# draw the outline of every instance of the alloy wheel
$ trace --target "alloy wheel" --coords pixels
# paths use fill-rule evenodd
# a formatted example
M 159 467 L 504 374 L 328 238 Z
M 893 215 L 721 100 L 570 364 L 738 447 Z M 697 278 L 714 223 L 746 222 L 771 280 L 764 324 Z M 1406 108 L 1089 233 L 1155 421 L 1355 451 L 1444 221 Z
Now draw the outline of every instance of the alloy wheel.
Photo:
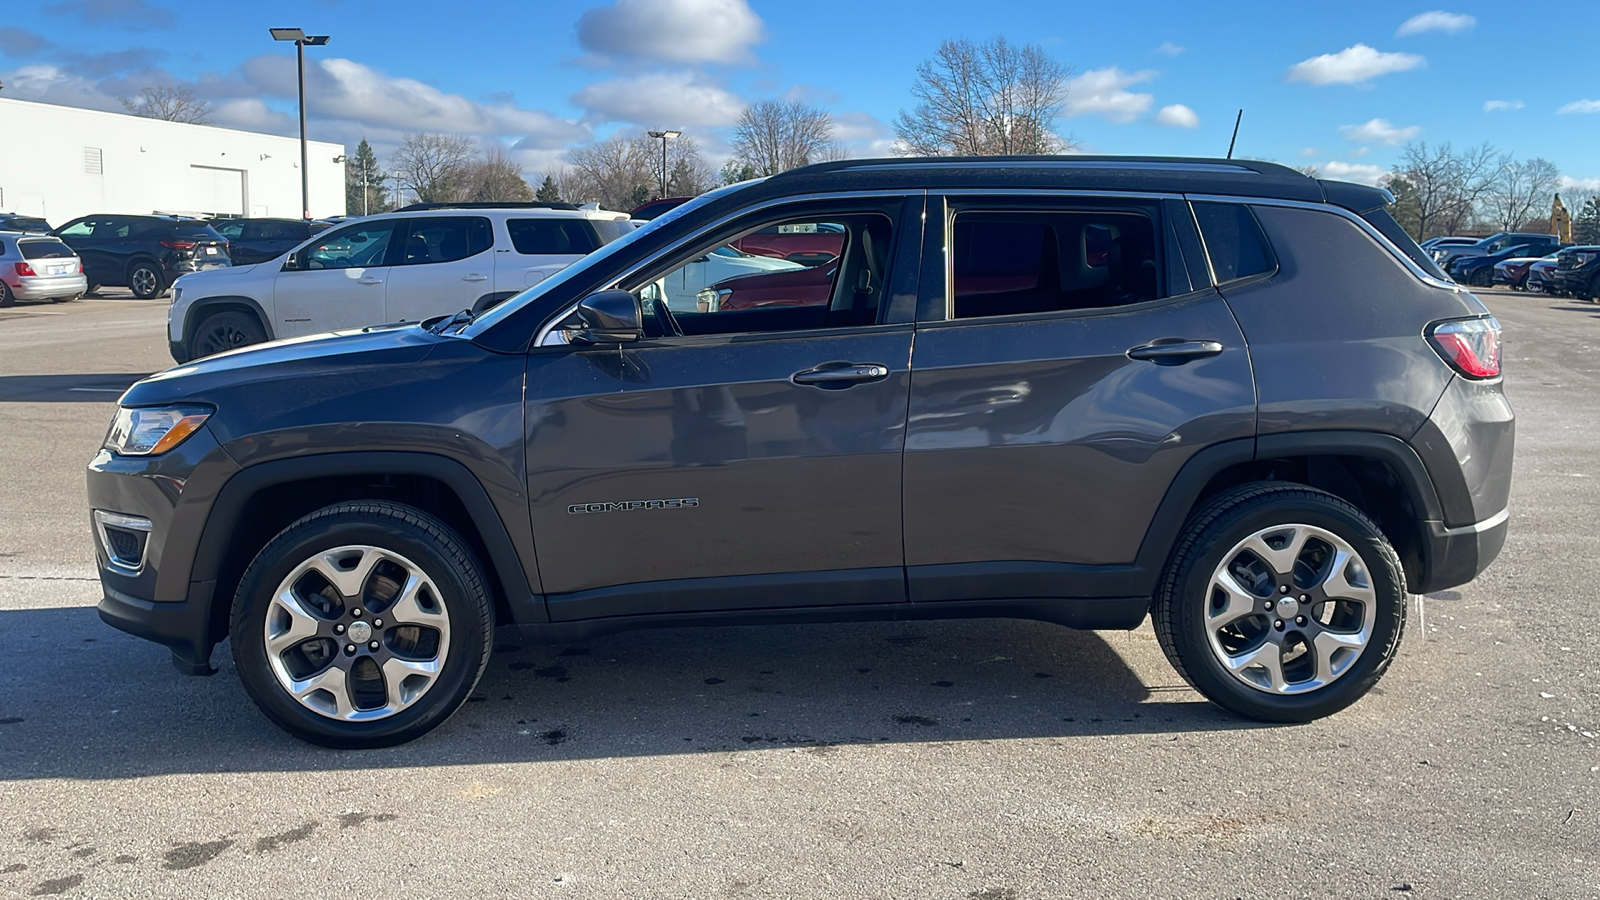
M 249 345 L 257 341 L 254 337 L 230 322 L 224 322 L 207 329 L 201 336 L 197 344 L 198 356 L 207 356 Z
M 270 668 L 280 687 L 304 707 L 325 717 L 345 721 L 370 721 L 389 717 L 413 705 L 434 686 L 446 662 L 450 636 L 449 616 L 442 596 L 434 581 L 416 564 L 396 552 L 368 545 L 347 545 L 323 551 L 302 562 L 283 579 L 271 598 L 264 621 L 264 643 Z
M 1323 688 L 1348 673 L 1372 641 L 1378 600 L 1369 574 L 1358 553 L 1347 541 L 1326 529 L 1304 524 L 1285 524 L 1263 529 L 1241 540 L 1221 558 L 1210 579 L 1203 618 L 1210 649 L 1223 668 L 1238 681 L 1256 690 L 1279 695 L 1301 694 Z
M 136 296 L 143 297 L 153 297 L 159 290 L 159 277 L 155 271 L 147 266 L 140 265 L 134 268 L 130 274 L 129 281 L 129 286 Z

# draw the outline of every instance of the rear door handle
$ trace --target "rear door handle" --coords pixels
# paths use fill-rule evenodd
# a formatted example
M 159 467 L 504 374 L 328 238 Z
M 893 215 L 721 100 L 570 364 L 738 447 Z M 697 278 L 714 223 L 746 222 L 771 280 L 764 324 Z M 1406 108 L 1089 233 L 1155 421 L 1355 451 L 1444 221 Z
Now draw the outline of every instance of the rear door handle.
M 1147 344 L 1129 349 L 1126 354 L 1130 359 L 1151 361 L 1159 365 L 1180 365 L 1194 360 L 1212 357 L 1221 354 L 1224 348 L 1220 342 L 1207 340 L 1186 340 L 1179 338 L 1162 338 Z
M 463 276 L 462 280 L 468 282 L 480 282 L 488 280 L 488 276 L 476 273 L 473 273 Z
M 847 388 L 855 384 L 879 381 L 887 378 L 890 373 L 889 367 L 879 364 L 862 364 L 843 362 L 830 362 L 793 374 L 792 381 L 797 384 L 812 385 L 827 389 L 840 389 Z

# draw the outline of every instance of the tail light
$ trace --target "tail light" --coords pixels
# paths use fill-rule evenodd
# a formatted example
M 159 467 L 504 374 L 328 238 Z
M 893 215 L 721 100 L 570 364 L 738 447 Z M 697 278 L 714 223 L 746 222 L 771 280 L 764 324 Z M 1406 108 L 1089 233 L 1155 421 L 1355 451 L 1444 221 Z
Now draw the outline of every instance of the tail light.
M 78 259 L 76 265 L 77 265 L 76 272 L 78 274 L 84 274 L 84 271 L 81 259 Z
M 1494 378 L 1500 375 L 1500 351 L 1501 325 L 1492 315 L 1483 318 L 1449 321 L 1434 325 L 1428 332 L 1429 342 L 1442 358 L 1461 374 L 1474 379 Z
M 13 263 L 17 276 L 24 276 L 33 277 L 38 275 L 29 262 L 21 261 Z
M 178 250 L 188 250 L 192 249 L 196 246 L 196 242 L 185 240 L 160 240 L 161 246 L 171 249 Z

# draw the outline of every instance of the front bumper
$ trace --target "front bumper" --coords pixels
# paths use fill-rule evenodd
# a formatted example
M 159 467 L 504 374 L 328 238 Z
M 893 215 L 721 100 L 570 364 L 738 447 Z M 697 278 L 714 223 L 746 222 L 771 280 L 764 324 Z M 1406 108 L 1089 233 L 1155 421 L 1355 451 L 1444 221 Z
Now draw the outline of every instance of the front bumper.
M 23 276 L 7 282 L 13 295 L 19 300 L 45 300 L 79 296 L 86 292 L 88 286 L 86 277 L 81 274 L 60 276 Z
M 240 468 L 219 446 L 208 428 L 202 428 L 177 448 L 159 457 L 125 457 L 101 450 L 87 469 L 87 492 L 103 598 L 99 605 L 100 618 L 115 628 L 169 646 L 180 669 L 192 673 L 210 672 L 209 657 L 218 637 L 218 622 L 214 621 L 211 582 L 192 582 L 190 576 L 199 540 L 218 490 Z M 101 529 L 93 526 L 93 509 L 150 521 L 141 559 L 136 567 L 114 564 Z
M 1552 283 L 1556 289 L 1575 294 L 1587 290 L 1591 280 L 1594 276 L 1594 270 L 1586 269 L 1556 270 L 1552 277 Z

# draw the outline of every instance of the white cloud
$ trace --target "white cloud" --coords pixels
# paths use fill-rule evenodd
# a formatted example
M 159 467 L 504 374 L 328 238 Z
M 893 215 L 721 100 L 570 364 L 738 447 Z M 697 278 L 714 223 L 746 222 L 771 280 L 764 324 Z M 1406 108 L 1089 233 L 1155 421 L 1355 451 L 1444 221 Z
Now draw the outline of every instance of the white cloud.
M 1130 86 L 1151 80 L 1157 75 L 1154 71 L 1124 72 L 1117 67 L 1090 70 L 1067 80 L 1068 94 L 1062 111 L 1066 116 L 1101 115 L 1110 121 L 1118 123 L 1130 122 L 1144 114 L 1152 104 L 1153 95 L 1146 93 L 1133 93 L 1126 90 Z
M 211 104 L 209 117 L 214 124 L 226 127 L 255 132 L 284 134 L 297 129 L 297 119 L 287 113 L 269 108 L 263 101 L 255 97 L 229 99 Z
M 577 23 L 579 43 L 590 53 L 622 61 L 644 59 L 685 64 L 712 63 L 750 63 L 755 60 L 749 48 L 766 37 L 762 20 L 751 10 L 745 0 L 616 0 L 614 4 L 584 11 Z
M 1173 42 L 1167 41 L 1156 48 L 1156 52 L 1170 56 L 1177 56 L 1185 52 L 1186 48 L 1175 44 Z
M 1364 146 L 1355 149 L 1346 154 L 1351 158 L 1359 158 L 1368 155 L 1370 152 L 1370 147 Z
M 1384 167 L 1372 164 L 1348 163 L 1334 159 L 1318 167 L 1322 173 L 1322 177 L 1334 180 L 1346 181 L 1375 186 L 1379 185 L 1390 172 Z
M 1313 147 L 1306 147 L 1300 152 L 1300 156 L 1306 158 L 1312 157 L 1317 155 L 1319 151 Z
M 1569 201 L 1572 194 L 1585 195 L 1600 194 L 1600 177 L 1592 178 L 1576 178 L 1569 176 L 1561 176 L 1558 186 L 1560 191 L 1569 195 Z M 1569 209 L 1573 206 L 1569 202 Z
M 1193 110 L 1185 105 L 1179 104 L 1164 106 L 1157 114 L 1154 120 L 1156 124 L 1189 129 L 1197 128 L 1201 123 L 1199 118 Z
M 1585 99 L 1568 103 L 1557 109 L 1557 114 L 1587 114 L 1600 113 L 1600 100 Z
M 586 119 L 592 123 L 625 122 L 648 126 L 669 128 L 728 126 L 735 122 L 746 104 L 743 100 L 698 73 L 680 71 L 623 78 L 587 85 L 572 96 L 572 101 L 587 111 Z
M 1408 19 L 1398 27 L 1396 37 L 1410 36 L 1431 31 L 1440 31 L 1448 33 L 1459 33 L 1473 28 L 1476 23 L 1475 17 L 1465 14 L 1457 14 L 1436 10 L 1416 15 Z
M 892 137 L 892 130 L 876 117 L 864 112 L 833 113 L 834 139 L 844 142 L 870 142 Z
M 1490 100 L 1483 103 L 1483 112 L 1492 112 L 1519 110 L 1525 108 L 1525 103 L 1520 100 L 1507 101 L 1497 100 Z
M 1292 82 L 1304 82 L 1316 85 L 1339 84 L 1361 84 L 1385 74 L 1410 70 L 1425 65 L 1425 58 L 1414 54 L 1381 52 L 1367 45 L 1358 43 L 1337 53 L 1319 55 L 1296 64 L 1287 71 L 1286 78 Z
M 1422 131 L 1419 126 L 1396 127 L 1383 118 L 1375 118 L 1359 126 L 1346 125 L 1338 128 L 1342 135 L 1348 140 L 1360 143 L 1376 142 L 1391 146 L 1400 144 L 1413 138 Z

